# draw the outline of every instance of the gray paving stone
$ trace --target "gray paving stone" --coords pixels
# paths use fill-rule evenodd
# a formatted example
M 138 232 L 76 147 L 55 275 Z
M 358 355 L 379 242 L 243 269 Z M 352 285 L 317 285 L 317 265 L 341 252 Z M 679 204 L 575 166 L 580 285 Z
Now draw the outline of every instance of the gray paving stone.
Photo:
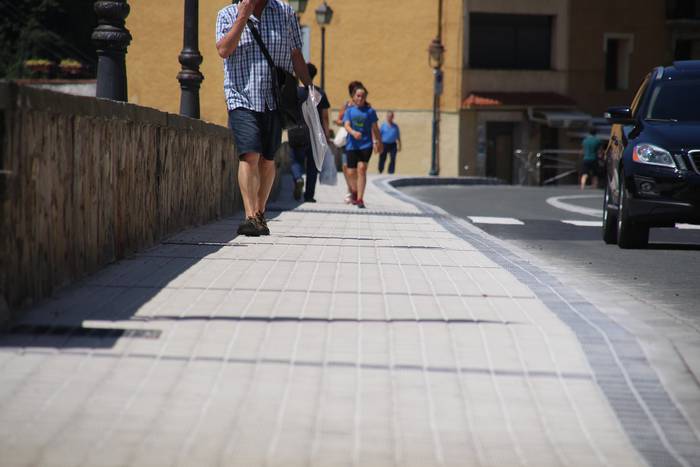
M 9 335 L 0 337 L 0 465 L 494 465 L 643 465 L 644 461 L 673 462 L 642 415 L 640 405 L 620 379 L 626 375 L 692 466 L 698 456 L 683 416 L 640 356 L 634 334 L 548 276 L 533 276 L 526 260 L 500 261 L 513 253 L 468 230 L 449 217 L 424 211 L 371 185 L 367 196 L 371 207 L 362 213 L 341 203 L 342 187 L 318 187 L 318 205 L 296 207 L 281 200 L 271 212 L 271 237 L 239 238 L 233 234 L 238 219 L 228 219 L 175 235 L 162 245 L 114 265 L 30 310 L 23 321 L 28 325 L 114 328 L 156 332 L 156 338 L 141 338 L 126 334 L 111 338 L 77 335 Z M 649 442 L 643 451 L 630 438 Z

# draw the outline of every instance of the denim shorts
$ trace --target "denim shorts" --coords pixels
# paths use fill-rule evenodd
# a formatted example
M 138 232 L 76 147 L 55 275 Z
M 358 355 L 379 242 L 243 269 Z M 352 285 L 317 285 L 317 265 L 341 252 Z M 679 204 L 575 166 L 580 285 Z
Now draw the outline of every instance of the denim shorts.
M 273 160 L 275 155 L 281 144 L 281 139 L 282 131 L 280 119 L 277 111 L 256 112 L 245 108 L 237 108 L 229 111 L 228 124 L 233 136 L 240 158 L 248 153 L 257 153 L 262 155 L 266 160 Z

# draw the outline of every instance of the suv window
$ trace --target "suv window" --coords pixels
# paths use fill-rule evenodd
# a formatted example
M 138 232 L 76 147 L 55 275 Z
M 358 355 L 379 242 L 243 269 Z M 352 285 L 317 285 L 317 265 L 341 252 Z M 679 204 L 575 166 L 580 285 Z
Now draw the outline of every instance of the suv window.
M 649 84 L 650 76 L 651 75 L 647 75 L 644 80 L 642 84 L 639 88 L 633 99 L 631 106 L 630 106 L 633 118 L 636 118 L 640 103 L 646 91 Z
M 645 119 L 657 119 L 683 121 L 700 121 L 700 80 L 681 80 L 677 81 L 666 81 L 657 85 L 653 90 L 650 97 L 648 106 L 644 116 Z

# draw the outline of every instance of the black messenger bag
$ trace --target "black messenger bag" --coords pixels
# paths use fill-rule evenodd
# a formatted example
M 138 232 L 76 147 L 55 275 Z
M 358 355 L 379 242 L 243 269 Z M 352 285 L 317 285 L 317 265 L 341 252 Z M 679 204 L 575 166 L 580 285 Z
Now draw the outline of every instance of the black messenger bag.
M 262 40 L 260 33 L 251 21 L 249 20 L 247 24 L 255 40 L 258 44 L 272 71 L 273 93 L 280 116 L 283 129 L 291 129 L 304 124 L 299 101 L 297 95 L 297 81 L 295 77 L 284 69 L 275 65 L 269 52 Z

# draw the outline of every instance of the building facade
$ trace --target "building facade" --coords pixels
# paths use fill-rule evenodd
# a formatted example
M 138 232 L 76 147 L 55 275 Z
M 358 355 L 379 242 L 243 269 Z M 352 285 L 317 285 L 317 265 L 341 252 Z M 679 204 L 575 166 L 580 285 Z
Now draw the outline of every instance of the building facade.
M 513 155 L 516 150 L 578 148 L 581 136 L 607 106 L 628 103 L 636 86 L 651 67 L 672 61 L 674 57 L 694 58 L 698 37 L 696 0 L 651 0 L 647 2 L 624 0 L 442 0 L 442 15 L 439 19 L 438 0 L 326 0 L 335 13 L 325 35 L 325 86 L 334 114 L 348 98 L 347 82 L 359 79 L 369 88 L 369 101 L 383 119 L 387 110 L 394 110 L 402 132 L 403 151 L 398 155 L 397 170 L 400 174 L 426 175 L 430 168 L 432 132 L 433 71 L 429 64 L 428 45 L 437 36 L 439 23 L 445 49 L 443 90 L 440 99 L 440 175 L 492 175 L 511 182 L 517 178 Z M 132 2 L 127 24 L 134 38 L 126 57 L 131 101 L 177 113 L 180 86 L 175 78 L 180 67 L 176 59 L 182 47 L 183 1 L 165 0 L 158 2 Z M 226 125 L 226 114 L 222 88 L 223 68 L 214 46 L 215 14 L 229 2 L 217 0 L 200 0 L 200 51 L 204 57 L 201 96 L 202 119 Z M 323 1 L 311 0 L 299 19 L 304 31 L 305 53 L 321 69 L 321 33 L 313 12 Z

